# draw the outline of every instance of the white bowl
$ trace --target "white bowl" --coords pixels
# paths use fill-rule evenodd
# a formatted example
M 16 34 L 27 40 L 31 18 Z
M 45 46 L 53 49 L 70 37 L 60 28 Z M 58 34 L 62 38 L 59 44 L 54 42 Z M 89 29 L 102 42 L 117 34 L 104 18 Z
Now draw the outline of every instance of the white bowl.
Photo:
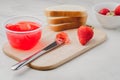
M 104 28 L 113 29 L 120 27 L 120 16 L 111 16 L 103 15 L 97 12 L 101 11 L 99 10 L 103 8 L 108 8 L 109 10 L 114 11 L 115 7 L 119 5 L 118 3 L 112 2 L 106 2 L 97 4 L 93 7 L 93 9 L 95 12 L 95 14 L 99 22 Z

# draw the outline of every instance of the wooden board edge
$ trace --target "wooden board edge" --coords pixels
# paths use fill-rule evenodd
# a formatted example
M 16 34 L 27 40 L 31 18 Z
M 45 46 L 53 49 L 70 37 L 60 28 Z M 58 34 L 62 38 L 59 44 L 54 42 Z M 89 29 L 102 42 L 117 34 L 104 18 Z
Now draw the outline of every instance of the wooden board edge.
M 5 46 L 5 44 L 2 48 L 3 53 L 9 57 L 16 60 L 17 61 L 21 61 L 19 59 L 15 57 L 10 55 L 5 51 L 4 46 Z
M 73 55 L 70 57 L 62 61 L 55 64 L 54 64 L 47 66 L 43 66 L 39 67 L 41 66 L 32 65 L 32 63 L 29 64 L 29 67 L 33 68 L 31 69 L 42 70 L 51 70 L 56 68 L 68 62 L 69 62 L 75 58 L 78 57 L 86 52 L 99 45 L 107 40 L 107 35 L 105 33 L 104 39 L 100 42 L 90 48 L 86 48 L 88 49 L 82 51 L 80 54 L 79 50 L 76 54 L 76 55 L 73 56 Z
M 67 63 L 68 62 L 82 54 L 86 52 L 92 48 L 93 48 L 98 45 L 102 43 L 107 39 L 107 35 L 105 34 L 102 40 L 103 41 L 101 41 L 95 45 L 94 45 L 90 48 L 80 53 L 79 54 L 79 50 L 76 54 L 76 55 L 73 56 L 73 55 L 70 57 L 58 63 L 52 64 L 53 65 L 44 66 L 40 66 L 40 67 L 32 64 L 32 62 L 28 65 L 30 68 L 38 70 L 51 70 L 56 68 L 62 65 L 63 64 Z M 14 60 L 19 61 L 21 60 L 17 58 L 6 53 L 5 49 L 4 51 L 4 45 L 2 49 L 5 54 L 11 58 L 16 59 Z

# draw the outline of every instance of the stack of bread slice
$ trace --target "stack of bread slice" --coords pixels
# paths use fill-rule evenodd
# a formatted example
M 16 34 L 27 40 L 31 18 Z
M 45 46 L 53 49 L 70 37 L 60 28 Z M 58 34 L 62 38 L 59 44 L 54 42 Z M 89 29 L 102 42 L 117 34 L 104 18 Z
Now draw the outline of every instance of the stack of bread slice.
M 48 27 L 54 31 L 61 31 L 71 29 L 77 28 L 81 25 L 82 25 L 86 24 L 87 18 L 87 13 L 85 8 L 78 5 L 61 5 L 59 6 L 55 6 L 46 8 L 45 13 L 45 14 L 47 17 L 48 23 Z

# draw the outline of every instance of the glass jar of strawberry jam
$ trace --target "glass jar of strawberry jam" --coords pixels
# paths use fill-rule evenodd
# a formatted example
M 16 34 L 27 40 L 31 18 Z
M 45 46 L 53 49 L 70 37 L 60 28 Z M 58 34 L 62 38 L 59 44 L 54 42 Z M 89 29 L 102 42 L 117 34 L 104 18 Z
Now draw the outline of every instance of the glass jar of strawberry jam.
M 42 24 L 40 20 L 34 17 L 26 16 L 21 16 L 19 17 L 15 17 L 10 19 L 6 21 L 5 25 L 4 25 L 6 30 L 6 34 L 8 39 L 8 41 L 12 47 L 23 50 L 28 50 L 34 47 L 39 41 L 41 37 L 42 31 L 42 27 L 41 23 Z

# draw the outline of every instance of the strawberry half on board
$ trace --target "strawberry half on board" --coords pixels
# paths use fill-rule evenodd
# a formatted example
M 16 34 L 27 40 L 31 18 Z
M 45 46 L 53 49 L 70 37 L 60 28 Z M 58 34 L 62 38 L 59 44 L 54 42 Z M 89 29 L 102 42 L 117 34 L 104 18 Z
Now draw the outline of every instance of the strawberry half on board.
M 82 45 L 88 44 L 86 43 L 91 40 L 94 34 L 94 32 L 92 27 L 87 25 L 83 25 L 79 27 L 78 30 L 78 35 L 79 41 L 81 44 Z

